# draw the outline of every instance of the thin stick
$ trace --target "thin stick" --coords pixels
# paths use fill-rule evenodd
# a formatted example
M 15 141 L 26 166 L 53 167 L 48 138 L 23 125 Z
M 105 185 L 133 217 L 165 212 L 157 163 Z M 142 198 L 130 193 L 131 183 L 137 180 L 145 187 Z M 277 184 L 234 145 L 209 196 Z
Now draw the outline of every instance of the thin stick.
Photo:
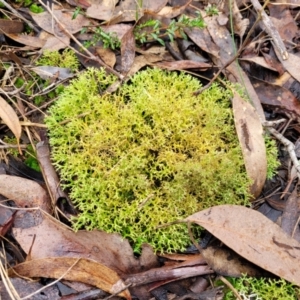
M 271 122 L 263 122 L 263 124 L 262 125 L 267 128 L 268 131 L 279 141 L 285 146 L 293 163 L 293 164 L 296 169 L 298 178 L 300 179 L 300 164 L 297 158 L 295 151 L 295 145 L 276 130 L 270 126 Z
M 233 292 L 237 299 L 242 300 L 243 300 L 240 295 L 230 282 L 225 278 L 222 276 L 217 277 L 228 287 L 229 287 L 232 292 Z

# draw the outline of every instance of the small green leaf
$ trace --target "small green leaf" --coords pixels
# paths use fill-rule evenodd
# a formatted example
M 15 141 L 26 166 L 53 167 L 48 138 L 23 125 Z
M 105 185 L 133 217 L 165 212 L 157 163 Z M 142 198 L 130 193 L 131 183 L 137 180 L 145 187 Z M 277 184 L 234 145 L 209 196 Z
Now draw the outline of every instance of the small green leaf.
M 160 38 L 157 38 L 157 41 L 163 46 L 165 46 L 165 42 Z
M 76 18 L 81 12 L 81 8 L 80 7 L 76 7 L 76 8 L 72 16 L 72 20 L 76 19 Z

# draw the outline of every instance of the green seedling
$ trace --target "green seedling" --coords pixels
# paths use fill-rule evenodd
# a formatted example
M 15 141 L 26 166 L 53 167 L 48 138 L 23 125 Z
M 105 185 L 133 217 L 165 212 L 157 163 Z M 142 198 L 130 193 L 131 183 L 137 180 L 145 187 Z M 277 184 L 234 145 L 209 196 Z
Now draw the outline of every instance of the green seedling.
M 203 19 L 199 13 L 196 18 L 192 19 L 184 15 L 183 15 L 177 20 L 172 20 L 169 25 L 164 27 L 159 20 L 149 20 L 143 23 L 136 26 L 134 30 L 134 36 L 137 43 L 143 44 L 143 43 L 156 41 L 163 45 L 165 45 L 164 39 L 168 38 L 169 40 L 173 41 L 176 36 L 179 36 L 185 39 L 188 39 L 184 31 L 184 28 L 191 28 L 193 27 L 204 28 L 205 24 Z M 96 46 L 100 42 L 102 42 L 104 48 L 109 48 L 114 50 L 120 48 L 121 42 L 118 37 L 116 33 L 108 33 L 104 31 L 101 27 L 97 27 L 94 31 L 92 39 L 83 43 L 86 48 L 92 46 Z M 84 33 L 88 29 L 83 28 L 81 32 Z
M 207 15 L 207 16 L 211 16 L 218 15 L 219 13 L 219 12 L 218 8 L 214 5 L 208 5 L 205 10 L 205 11 Z
M 195 27 L 204 29 L 205 25 L 204 21 L 200 14 L 198 14 L 197 18 L 192 19 L 183 14 L 178 20 L 173 19 L 168 26 L 164 27 L 159 20 L 149 20 L 143 23 L 136 26 L 134 30 L 134 34 L 136 41 L 142 44 L 147 42 L 151 42 L 156 41 L 163 45 L 165 45 L 164 39 L 167 38 L 172 42 L 177 35 L 185 39 L 188 39 L 184 31 L 185 28 L 193 28 Z
M 118 49 L 120 48 L 121 44 L 121 42 L 118 37 L 116 33 L 112 32 L 114 33 L 105 32 L 101 27 L 96 27 L 98 28 L 95 28 L 93 36 L 91 40 L 84 42 L 84 46 L 87 48 L 92 47 L 90 46 L 95 46 L 100 42 L 102 42 L 104 48 L 109 48 L 113 50 Z M 82 31 L 82 33 L 86 31 L 86 29 L 85 27 Z
M 40 172 L 41 170 L 37 159 L 36 154 L 32 146 L 33 145 L 28 145 L 25 151 L 24 157 L 25 155 L 25 159 L 24 163 L 30 168 Z
M 36 154 L 32 146 L 33 145 L 28 145 L 24 151 L 23 150 L 24 158 L 24 163 L 29 167 L 37 171 L 40 171 L 40 169 L 38 161 L 36 157 Z M 8 144 L 9 144 L 17 146 L 18 144 L 17 140 L 14 138 L 4 137 L 3 141 Z M 6 152 L 15 157 L 19 157 L 20 154 L 18 149 L 17 147 L 15 148 L 11 148 L 7 150 L 8 151 Z
M 76 7 L 72 16 L 72 20 L 76 19 L 76 17 L 80 14 L 82 14 L 81 8 L 80 7 Z

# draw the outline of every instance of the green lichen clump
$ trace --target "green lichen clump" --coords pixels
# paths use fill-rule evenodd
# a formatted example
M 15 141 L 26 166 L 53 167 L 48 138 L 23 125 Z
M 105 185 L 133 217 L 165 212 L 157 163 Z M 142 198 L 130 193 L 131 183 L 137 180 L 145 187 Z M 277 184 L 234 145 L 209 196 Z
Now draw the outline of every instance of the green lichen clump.
M 58 51 L 53 51 L 45 50 L 42 56 L 37 60 L 36 65 L 41 66 L 54 66 L 64 68 L 68 68 L 72 70 L 73 71 L 77 71 L 79 68 L 80 64 L 78 59 L 74 51 L 70 49 L 66 49 L 61 53 Z
M 115 81 L 114 77 L 105 75 L 103 70 L 89 69 L 70 84 L 59 99 L 50 109 L 50 115 L 46 120 L 48 127 L 54 165 L 59 171 L 64 184 L 81 213 L 74 222 L 74 228 L 100 229 L 110 232 L 118 232 L 138 247 L 144 242 L 149 242 L 157 251 L 169 251 L 182 250 L 191 242 L 185 224 L 179 224 L 162 228 L 157 226 L 183 218 L 200 210 L 219 204 L 247 204 L 249 199 L 248 189 L 250 182 L 245 171 L 242 154 L 234 126 L 232 111 L 230 107 L 230 92 L 215 84 L 199 96 L 193 96 L 193 92 L 201 87 L 198 80 L 188 75 L 162 71 L 157 69 L 143 71 L 134 76 L 129 83 L 123 85 L 117 93 L 100 96 L 101 92 Z
M 277 174 L 277 170 L 280 165 L 280 161 L 278 159 L 278 149 L 276 145 L 276 141 L 273 139 L 272 139 L 270 135 L 265 134 L 264 138 L 265 142 L 267 159 L 267 179 L 271 179 L 273 176 Z
M 258 278 L 244 276 L 240 278 L 231 278 L 229 279 L 232 283 L 234 287 L 239 293 L 243 299 L 256 300 L 295 300 L 299 299 L 300 292 L 299 287 L 288 282 L 282 279 Z M 231 290 L 225 294 L 224 300 L 232 300 L 236 299 L 236 297 Z

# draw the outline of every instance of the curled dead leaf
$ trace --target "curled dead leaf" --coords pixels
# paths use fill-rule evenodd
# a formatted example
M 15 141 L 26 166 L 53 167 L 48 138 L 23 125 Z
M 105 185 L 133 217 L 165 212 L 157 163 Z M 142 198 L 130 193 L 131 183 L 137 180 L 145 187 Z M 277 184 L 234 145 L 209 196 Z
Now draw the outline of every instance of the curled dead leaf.
M 260 119 L 253 106 L 244 100 L 236 93 L 235 93 L 232 101 L 235 125 L 242 150 L 246 169 L 248 176 L 252 179 L 253 183 L 250 189 L 252 195 L 256 197 L 260 194 L 266 179 L 267 167 L 266 152 L 263 134 L 263 130 Z
M 0 194 L 4 196 L 9 199 L 14 201 L 18 207 L 27 208 L 35 208 L 39 207 L 43 210 L 51 214 L 52 211 L 51 206 L 51 201 L 49 196 L 42 186 L 32 180 L 16 176 L 12 176 L 3 174 L 0 174 Z
M 61 277 L 67 280 L 73 281 L 77 281 L 92 285 L 104 290 L 112 294 L 117 293 L 127 287 L 115 271 L 95 261 L 86 259 L 63 257 L 53 257 L 51 258 L 47 258 L 32 260 L 19 264 L 8 271 L 9 276 L 16 276 L 16 274 L 28 277 L 40 277 L 53 278 L 57 279 Z M 131 298 L 128 288 L 118 294 L 118 295 L 129 300 L 131 299 Z
M 0 96 L 0 117 L 3 121 L 9 128 L 15 136 L 17 139 L 19 141 L 21 134 L 22 129 L 20 124 L 19 119 L 15 111 L 7 102 L 7 101 Z

